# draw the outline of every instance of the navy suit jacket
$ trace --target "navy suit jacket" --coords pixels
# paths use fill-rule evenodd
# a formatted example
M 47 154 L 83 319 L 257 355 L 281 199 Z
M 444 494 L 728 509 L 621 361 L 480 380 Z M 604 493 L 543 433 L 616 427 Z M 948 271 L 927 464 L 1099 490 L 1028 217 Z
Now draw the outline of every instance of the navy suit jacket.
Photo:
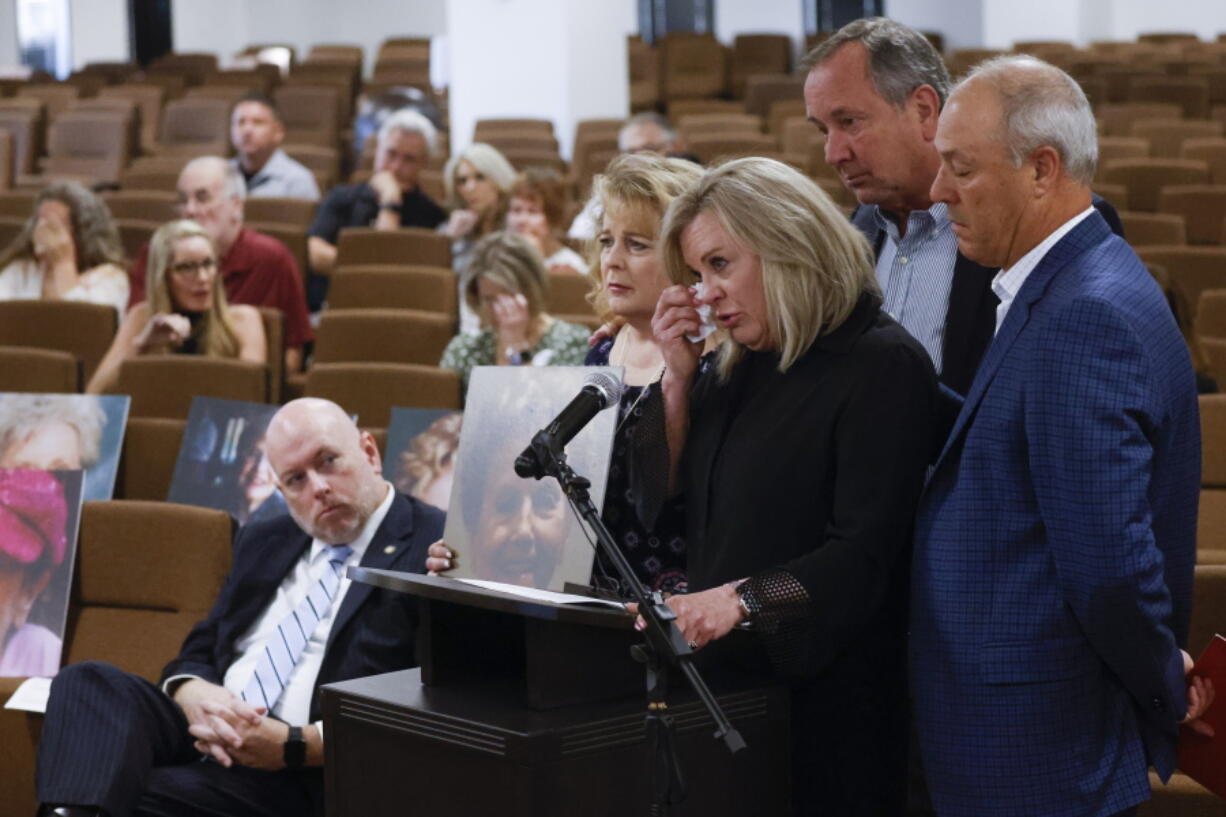
M 1054 246 L 1025 281 L 982 363 L 931 476 L 918 512 L 912 579 L 911 647 L 916 718 L 933 802 L 941 817 L 1113 815 L 1149 797 L 1147 764 L 1166 778 L 1174 768 L 1177 722 L 1186 710 L 1181 656 L 1190 612 L 1200 465 L 1199 424 L 1195 383 L 1187 349 L 1161 292 L 1135 254 L 1093 213 Z
M 242 527 L 235 542 L 232 568 L 209 615 L 189 632 L 179 655 L 163 670 L 163 679 L 178 675 L 193 675 L 220 685 L 229 666 L 237 657 L 234 645 L 266 609 L 283 579 L 312 541 L 287 514 L 265 522 L 255 522 Z M 412 597 L 356 582 L 351 584 L 333 622 L 311 703 L 311 721 L 320 719 L 319 685 L 415 666 L 416 604 Z M 361 566 L 424 573 L 428 545 L 442 538 L 444 512 L 404 495 L 397 495 L 365 552 Z
M 960 395 L 965 395 L 995 331 L 995 314 L 998 301 L 991 288 L 991 282 L 998 270 L 979 265 L 957 252 L 949 297 L 939 378 L 940 382 Z M 875 208 L 861 206 L 852 213 L 852 222 L 871 242 L 875 254 L 879 254 L 885 235 L 874 216 Z M 1105 218 L 1114 234 L 1124 237 L 1123 225 L 1112 204 L 1094 194 L 1093 205 Z

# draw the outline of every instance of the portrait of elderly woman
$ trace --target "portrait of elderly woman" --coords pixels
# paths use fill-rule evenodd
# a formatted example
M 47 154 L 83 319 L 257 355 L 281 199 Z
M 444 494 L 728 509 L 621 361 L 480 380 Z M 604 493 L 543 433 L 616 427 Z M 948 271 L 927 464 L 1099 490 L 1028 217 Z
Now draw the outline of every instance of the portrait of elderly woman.
M 53 676 L 59 669 L 80 501 L 81 475 L 79 471 L 50 472 L 24 469 L 0 469 L 0 677 Z
M 101 396 L 54 394 L 0 393 L 0 469 L 85 470 L 84 496 L 85 500 L 106 500 L 112 497 L 130 397 L 117 395 Z
M 579 391 L 591 369 L 565 367 L 543 368 L 478 367 L 474 371 L 464 416 L 453 491 L 444 538 L 455 555 L 455 568 L 447 575 L 561 591 L 566 582 L 588 584 L 594 552 L 555 479 L 522 479 L 514 473 L 514 460 L 539 430 L 548 424 Z M 566 446 L 570 467 L 592 481 L 591 496 L 598 507 L 603 501 L 616 414 L 608 411 L 601 413 Z
M 463 417 L 459 412 L 431 409 L 393 408 L 384 459 L 384 477 L 393 483 L 397 491 L 414 497 L 444 510 L 448 508 L 452 487 Z

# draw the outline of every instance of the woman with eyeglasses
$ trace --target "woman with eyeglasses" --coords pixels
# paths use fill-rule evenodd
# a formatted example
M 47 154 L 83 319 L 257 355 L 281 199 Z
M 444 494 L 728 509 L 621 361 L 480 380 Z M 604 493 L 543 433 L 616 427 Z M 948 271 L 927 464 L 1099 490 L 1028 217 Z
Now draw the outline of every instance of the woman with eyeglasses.
M 255 306 L 227 304 L 218 270 L 217 254 L 210 235 L 197 223 L 187 219 L 165 224 L 155 232 L 150 242 L 146 290 L 149 298 L 130 309 L 113 342 L 87 387 L 87 393 L 101 393 L 111 390 L 117 381 L 120 367 L 125 360 L 147 354 L 194 354 L 233 358 L 262 363 L 266 362 L 266 343 L 261 316 Z

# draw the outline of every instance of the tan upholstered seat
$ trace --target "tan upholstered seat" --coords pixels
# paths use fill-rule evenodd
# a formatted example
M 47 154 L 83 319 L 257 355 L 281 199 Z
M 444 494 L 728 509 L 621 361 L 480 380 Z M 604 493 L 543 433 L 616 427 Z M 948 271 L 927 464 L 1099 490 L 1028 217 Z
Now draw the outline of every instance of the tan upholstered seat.
M 416 228 L 405 228 L 389 231 L 353 227 L 343 229 L 339 234 L 337 267 L 372 264 L 421 265 L 451 268 L 451 250 L 450 241 L 447 237 L 432 230 Z
M 87 381 L 108 349 L 118 327 L 118 317 L 114 307 L 77 301 L 0 301 L 0 345 L 23 346 L 57 350 L 70 353 L 82 361 L 84 377 Z
M 318 363 L 307 373 L 304 395 L 333 400 L 350 412 L 358 414 L 359 425 L 385 428 L 389 424 L 391 407 L 449 408 L 458 410 L 461 406 L 460 378 L 455 372 L 432 366 L 392 363 Z
M 163 666 L 177 654 L 192 624 L 204 618 L 216 597 L 229 566 L 234 521 L 223 511 L 165 503 L 111 501 L 85 503 L 82 510 L 74 592 L 70 605 L 64 650 L 64 663 L 101 659 L 155 682 Z M 0 709 L 0 760 L 6 772 L 0 776 L 0 814 L 34 814 L 34 760 L 42 719 L 40 715 Z M 22 679 L 0 679 L 0 697 L 6 699 Z
M 316 337 L 315 363 L 368 362 L 412 363 L 434 366 L 440 360 L 443 350 L 454 334 L 454 318 L 437 313 L 406 309 L 328 309 L 322 313 Z
M 329 309 L 364 309 L 381 308 L 410 309 L 436 312 L 454 319 L 457 314 L 457 299 L 456 276 L 449 268 L 417 266 L 370 265 L 340 268 L 333 274 L 328 295 Z
M 195 396 L 202 396 L 262 403 L 269 401 L 269 366 L 260 363 L 213 357 L 177 355 L 152 355 L 126 360 L 120 367 L 115 393 L 131 395 L 130 417 L 163 417 L 186 419 Z
M 126 425 L 122 455 L 117 476 L 116 497 L 125 499 L 163 501 L 169 496 L 169 490 L 187 420 L 150 417 L 130 417 Z
M 0 392 L 22 392 L 73 393 L 80 392 L 83 386 L 81 361 L 74 355 L 68 352 L 27 347 L 0 346 Z

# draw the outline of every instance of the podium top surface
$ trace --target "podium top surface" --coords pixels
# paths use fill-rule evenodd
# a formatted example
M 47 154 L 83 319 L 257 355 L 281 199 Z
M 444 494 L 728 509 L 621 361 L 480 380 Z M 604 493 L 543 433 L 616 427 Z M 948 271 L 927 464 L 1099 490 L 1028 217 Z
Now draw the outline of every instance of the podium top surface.
M 530 618 L 558 621 L 565 623 L 614 629 L 631 629 L 634 618 L 624 611 L 601 605 L 563 604 L 529 598 L 464 583 L 451 578 L 356 566 L 350 566 L 347 573 L 351 580 L 433 601 L 440 601 Z

